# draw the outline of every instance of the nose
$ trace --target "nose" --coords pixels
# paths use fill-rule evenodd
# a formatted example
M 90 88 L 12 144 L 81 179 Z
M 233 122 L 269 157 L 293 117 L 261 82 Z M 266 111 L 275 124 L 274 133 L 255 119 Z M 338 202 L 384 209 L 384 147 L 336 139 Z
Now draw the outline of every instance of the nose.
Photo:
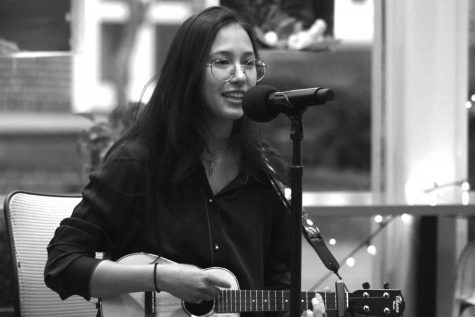
M 244 66 L 242 65 L 235 65 L 233 75 L 231 79 L 231 81 L 237 82 L 241 82 L 246 81 L 246 74 L 244 70 Z

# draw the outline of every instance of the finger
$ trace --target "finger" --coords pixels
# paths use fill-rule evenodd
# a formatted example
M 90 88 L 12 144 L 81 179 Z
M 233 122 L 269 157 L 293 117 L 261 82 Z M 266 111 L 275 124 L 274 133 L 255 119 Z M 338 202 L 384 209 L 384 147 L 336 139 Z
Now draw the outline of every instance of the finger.
M 221 277 L 210 274 L 207 276 L 209 283 L 216 287 L 225 288 L 231 288 L 231 284 L 225 279 L 224 279 Z
M 203 299 L 204 300 L 212 300 L 216 297 L 221 293 L 222 289 L 214 285 L 210 284 L 209 283 L 206 287 L 201 289 L 200 292 L 202 293 Z
M 313 317 L 314 314 L 313 313 L 311 310 L 306 310 L 302 312 L 302 317 Z
M 326 316 L 325 307 L 323 299 L 320 294 L 316 293 L 315 297 L 312 300 L 313 314 L 314 312 L 315 317 L 317 317 Z
M 219 290 L 218 292 L 207 290 L 203 292 L 202 291 L 201 297 L 203 301 L 211 301 L 217 298 L 219 294 Z

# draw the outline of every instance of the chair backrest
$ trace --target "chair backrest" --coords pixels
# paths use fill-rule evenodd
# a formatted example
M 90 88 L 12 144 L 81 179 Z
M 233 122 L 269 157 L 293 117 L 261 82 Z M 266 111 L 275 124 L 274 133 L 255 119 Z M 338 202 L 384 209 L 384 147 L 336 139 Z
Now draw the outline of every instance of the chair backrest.
M 4 211 L 12 258 L 14 274 L 15 294 L 15 316 L 95 316 L 97 312 L 94 301 L 89 302 L 78 296 L 73 296 L 64 301 L 54 292 L 47 287 L 44 282 L 44 269 L 47 257 L 46 248 L 61 220 L 71 215 L 73 208 L 79 203 L 81 196 L 52 195 L 20 191 L 14 191 L 7 196 L 4 202 Z
M 455 287 L 453 310 L 452 317 L 475 317 L 475 242 L 469 242 L 463 250 L 459 258 L 457 266 L 456 286 Z

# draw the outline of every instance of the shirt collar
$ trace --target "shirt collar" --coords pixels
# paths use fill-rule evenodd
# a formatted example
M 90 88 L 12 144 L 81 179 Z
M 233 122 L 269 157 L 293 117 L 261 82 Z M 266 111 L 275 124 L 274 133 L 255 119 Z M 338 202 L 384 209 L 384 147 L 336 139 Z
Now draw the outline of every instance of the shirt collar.
M 235 188 L 246 184 L 250 181 L 255 181 L 262 184 L 270 183 L 265 171 L 257 167 L 247 163 L 248 162 L 244 162 L 241 166 L 240 170 L 236 178 L 227 185 L 225 191 L 231 190 Z M 201 178 L 206 179 L 206 172 L 204 167 L 200 164 L 199 164 L 195 173 L 198 173 L 197 176 Z

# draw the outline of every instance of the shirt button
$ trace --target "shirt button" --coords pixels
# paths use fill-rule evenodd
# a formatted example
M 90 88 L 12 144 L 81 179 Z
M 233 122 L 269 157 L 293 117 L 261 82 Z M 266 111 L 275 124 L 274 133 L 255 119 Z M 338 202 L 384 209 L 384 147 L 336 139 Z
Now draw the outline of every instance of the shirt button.
M 218 244 L 216 243 L 214 243 L 213 246 L 213 250 L 215 251 L 219 251 L 220 248 Z

